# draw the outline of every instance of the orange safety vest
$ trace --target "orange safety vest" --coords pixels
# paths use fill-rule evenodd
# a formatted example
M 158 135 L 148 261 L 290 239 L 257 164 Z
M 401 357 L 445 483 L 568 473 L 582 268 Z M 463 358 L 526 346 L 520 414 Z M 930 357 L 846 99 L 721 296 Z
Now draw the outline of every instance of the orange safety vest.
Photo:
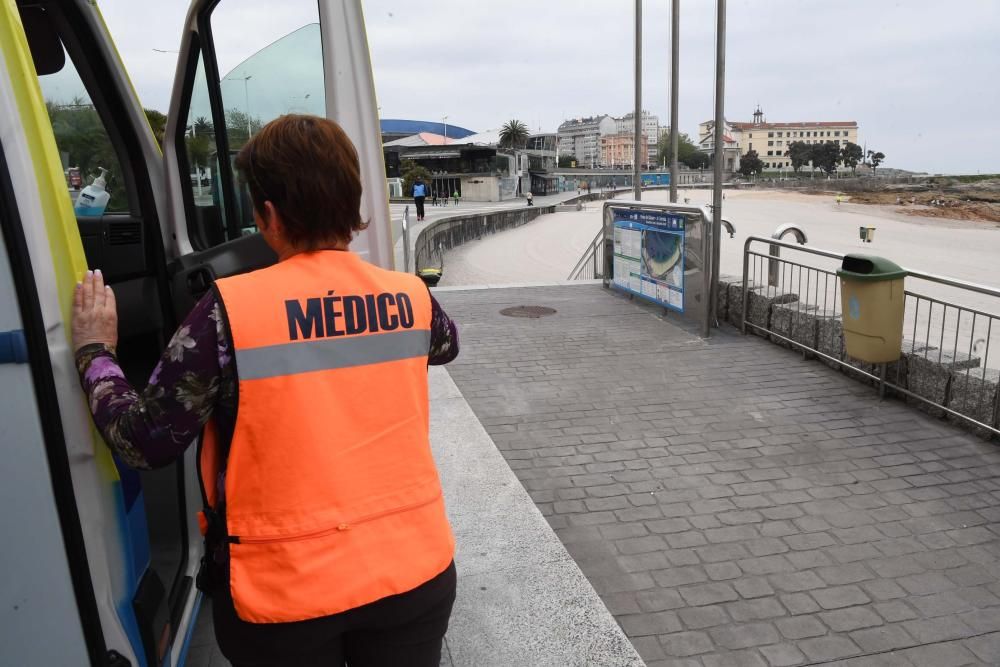
M 347 251 L 320 251 L 296 255 L 269 268 L 216 281 L 230 331 L 238 383 L 238 408 L 227 456 L 223 508 L 218 507 L 216 483 L 222 463 L 219 437 L 212 421 L 206 428 L 198 458 L 208 514 L 220 513 L 229 552 L 229 585 L 239 618 L 256 623 L 300 621 L 338 613 L 416 588 L 446 569 L 454 557 L 454 541 L 445 512 L 440 482 L 430 448 L 427 363 L 432 310 L 428 290 L 416 276 L 379 269 Z

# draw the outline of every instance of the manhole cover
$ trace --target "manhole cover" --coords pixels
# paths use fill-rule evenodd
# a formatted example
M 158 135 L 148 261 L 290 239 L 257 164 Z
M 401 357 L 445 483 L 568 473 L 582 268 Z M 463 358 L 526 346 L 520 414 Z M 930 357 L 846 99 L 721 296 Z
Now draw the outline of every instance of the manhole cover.
M 524 305 L 502 309 L 500 312 L 501 315 L 512 317 L 531 318 L 539 318 L 557 313 L 556 309 L 540 306 L 522 306 Z

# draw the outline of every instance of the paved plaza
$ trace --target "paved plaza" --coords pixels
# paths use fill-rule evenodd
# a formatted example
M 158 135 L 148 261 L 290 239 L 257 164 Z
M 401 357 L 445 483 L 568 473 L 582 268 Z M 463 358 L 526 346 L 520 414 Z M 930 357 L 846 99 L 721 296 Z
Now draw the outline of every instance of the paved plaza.
M 1000 664 L 1000 458 L 997 447 L 896 401 L 880 402 L 874 390 L 799 354 L 725 328 L 706 342 L 656 310 L 591 285 L 436 292 L 436 296 L 461 329 L 462 354 L 447 370 L 527 491 L 644 659 L 651 665 L 927 665 Z M 539 319 L 504 317 L 499 310 L 518 305 L 549 306 L 558 312 Z

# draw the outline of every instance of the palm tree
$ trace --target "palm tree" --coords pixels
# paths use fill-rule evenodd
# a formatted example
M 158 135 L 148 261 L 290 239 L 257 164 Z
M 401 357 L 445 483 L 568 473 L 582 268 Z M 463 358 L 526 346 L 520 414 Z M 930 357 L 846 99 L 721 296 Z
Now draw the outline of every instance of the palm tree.
M 502 126 L 499 136 L 499 143 L 500 147 L 509 148 L 523 148 L 529 135 L 528 128 L 525 123 L 513 118 Z

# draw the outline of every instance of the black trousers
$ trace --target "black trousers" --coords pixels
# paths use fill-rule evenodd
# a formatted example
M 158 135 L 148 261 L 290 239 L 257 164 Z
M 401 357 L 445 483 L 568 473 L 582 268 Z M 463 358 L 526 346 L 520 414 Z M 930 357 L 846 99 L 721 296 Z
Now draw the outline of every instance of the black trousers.
M 424 205 L 425 197 L 421 196 L 419 197 L 414 197 L 415 206 L 418 218 L 424 218 Z
M 236 667 L 342 667 L 345 663 L 351 667 L 436 667 L 440 664 L 442 643 L 456 594 L 456 570 L 453 562 L 445 571 L 412 591 L 382 599 L 367 605 L 327 617 L 291 623 L 257 624 L 243 621 L 236 615 L 228 585 L 213 595 L 213 617 L 217 641 L 223 654 Z

